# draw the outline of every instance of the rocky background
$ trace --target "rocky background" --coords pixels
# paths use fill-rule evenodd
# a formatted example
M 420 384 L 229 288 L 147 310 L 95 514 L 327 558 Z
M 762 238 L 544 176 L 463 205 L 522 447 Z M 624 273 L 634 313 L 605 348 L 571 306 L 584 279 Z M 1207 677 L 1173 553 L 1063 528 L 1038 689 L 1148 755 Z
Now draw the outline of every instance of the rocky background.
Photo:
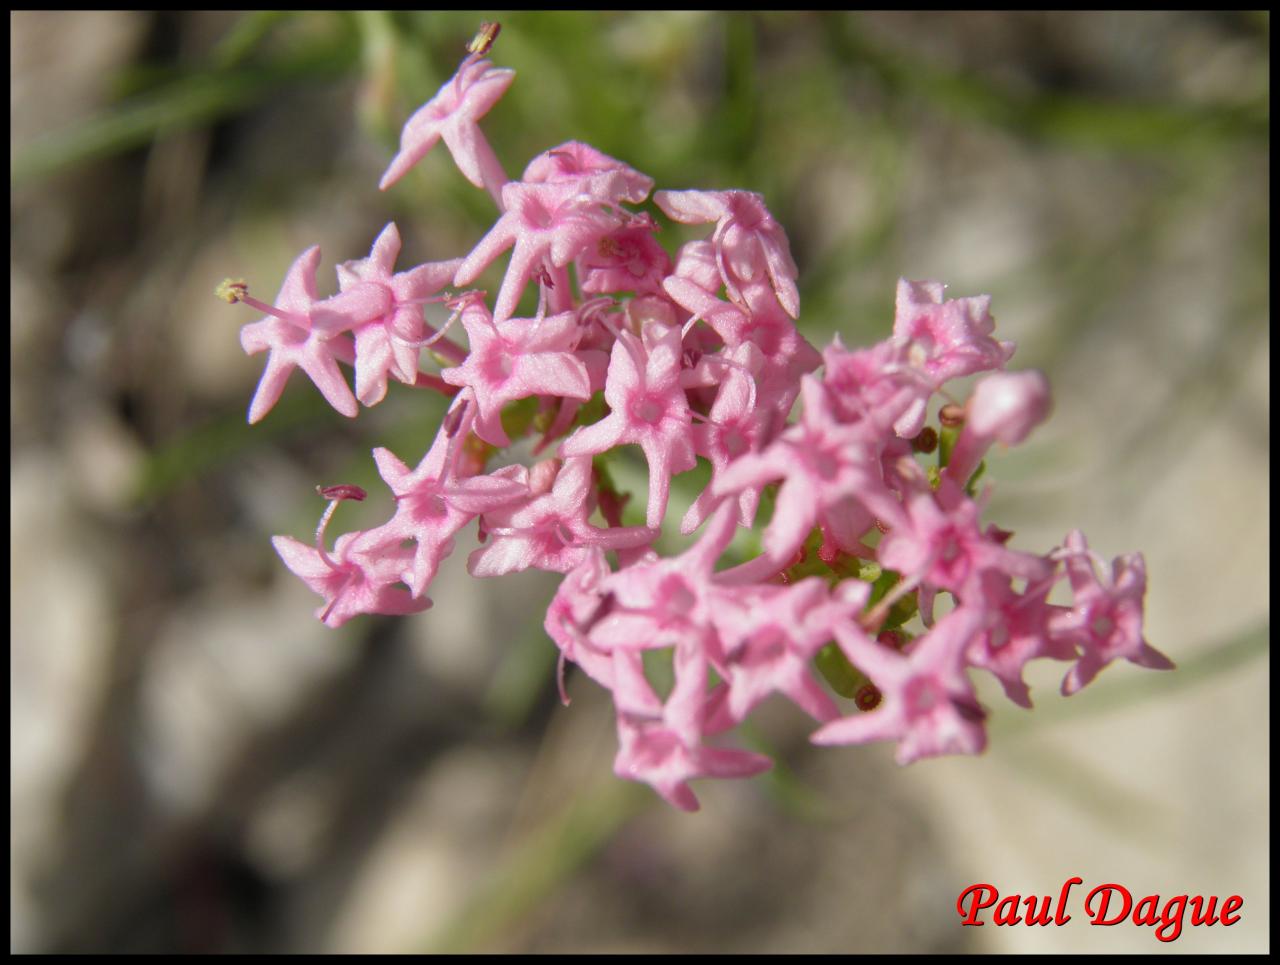
M 1269 276 L 1269 16 L 1245 13 L 509 14 L 494 56 L 520 76 L 486 126 L 509 171 L 567 138 L 587 140 L 671 187 L 760 190 L 793 239 L 808 337 L 865 344 L 889 331 L 896 277 L 944 279 L 953 295 L 992 293 L 1001 336 L 1020 343 L 1013 365 L 1045 368 L 1055 386 L 1056 414 L 1023 448 L 993 458 L 990 518 L 1016 531 L 1016 546 L 1043 551 L 1078 524 L 1101 554 L 1145 550 L 1150 572 L 1148 638 L 1181 666 L 1164 676 L 1121 665 L 1070 702 L 1056 695 L 1057 666 L 1032 675 L 1037 711 L 1027 715 L 982 683 L 996 720 L 987 755 L 895 768 L 889 747 L 811 749 L 801 715 L 780 701 L 767 705 L 748 736 L 780 759 L 772 776 L 698 788 L 704 810 L 690 817 L 610 775 L 614 738 L 609 703 L 587 680 L 571 679 L 572 708 L 555 699 L 554 650 L 539 625 L 555 582 L 530 574 L 487 584 L 466 576 L 462 544 L 433 589 L 436 608 L 409 620 L 358 620 L 333 633 L 312 618 L 316 602 L 271 551 L 272 533 L 310 534 L 321 509 L 316 482 L 370 485 L 369 503 L 340 512 L 338 531 L 378 521 L 389 509 L 367 452 L 382 444 L 413 460 L 430 442 L 440 407 L 404 388 L 351 424 L 297 377 L 262 426 L 243 424 L 262 360 L 242 355 L 236 333 L 253 316 L 212 297 L 223 276 L 244 276 L 266 298 L 298 251 L 320 242 L 328 265 L 362 255 L 388 219 L 401 225 L 407 264 L 464 254 L 487 227 L 489 199 L 465 183 L 440 151 L 389 194 L 375 190 L 405 116 L 447 79 L 480 17 L 469 14 L 208 14 L 93 11 L 11 13 L 11 950 L 30 952 L 433 951 L 1267 951 L 1269 939 Z M 1146 927 L 1090 928 L 1081 911 L 1065 929 L 958 927 L 957 893 L 978 880 L 1024 895 L 1054 894 L 1070 875 L 1146 893 L 1243 895 L 1243 919 L 1160 944 Z

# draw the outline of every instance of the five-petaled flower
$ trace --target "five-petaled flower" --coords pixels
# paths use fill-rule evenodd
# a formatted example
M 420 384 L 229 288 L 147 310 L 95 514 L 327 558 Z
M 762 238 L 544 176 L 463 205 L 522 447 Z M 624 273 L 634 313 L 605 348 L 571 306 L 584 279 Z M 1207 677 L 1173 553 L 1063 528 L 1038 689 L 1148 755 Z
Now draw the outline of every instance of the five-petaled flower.
M 259 422 L 278 401 L 289 376 L 295 368 L 302 368 L 333 407 L 343 415 L 354 418 L 359 407 L 337 364 L 338 359 L 351 364 L 355 359 L 355 349 L 349 337 L 313 325 L 313 310 L 317 304 L 315 276 L 321 253 L 318 245 L 300 254 L 289 269 L 273 307 L 262 306 L 271 313 L 259 322 L 244 326 L 239 337 L 247 354 L 269 351 L 268 361 L 249 409 L 248 422 Z
M 646 524 L 652 529 L 658 529 L 666 512 L 672 475 L 695 467 L 691 413 L 680 380 L 680 330 L 672 329 L 659 336 L 647 351 L 640 339 L 629 332 L 621 332 L 613 347 L 603 396 L 612 411 L 602 420 L 580 429 L 561 446 L 561 456 L 595 455 L 625 444 L 639 444 L 649 464 L 649 490 Z
M 497 199 L 507 179 L 497 158 L 477 123 L 494 106 L 514 80 L 515 71 L 494 67 L 490 61 L 473 54 L 465 60 L 453 78 L 442 86 L 436 95 L 416 112 L 405 125 L 401 138 L 400 149 L 383 176 L 379 186 L 383 190 L 389 188 L 430 151 L 442 139 L 460 170 L 472 184 L 488 189 Z

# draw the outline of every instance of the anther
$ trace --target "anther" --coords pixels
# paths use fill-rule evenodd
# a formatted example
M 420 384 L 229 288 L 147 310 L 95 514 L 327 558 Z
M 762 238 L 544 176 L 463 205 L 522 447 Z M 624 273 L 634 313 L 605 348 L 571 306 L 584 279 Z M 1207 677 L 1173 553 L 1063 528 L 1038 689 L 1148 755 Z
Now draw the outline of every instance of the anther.
M 307 317 L 284 311 L 263 302 L 250 295 L 245 280 L 226 278 L 215 289 L 215 295 L 229 304 L 243 303 L 265 314 L 305 328 L 310 325 Z
M 316 490 L 319 495 L 328 500 L 347 500 L 362 501 L 367 498 L 367 492 L 359 486 L 351 484 L 339 484 L 332 486 L 317 486 Z
M 340 484 L 332 486 L 316 486 L 317 494 L 330 501 L 322 516 L 315 534 L 315 547 L 322 560 L 333 570 L 338 571 L 342 568 L 329 556 L 324 546 L 324 535 L 330 520 L 339 503 L 345 500 L 363 501 L 368 494 L 361 487 L 351 484 Z M 322 620 L 327 618 L 328 610 L 326 610 Z
M 865 712 L 873 710 L 882 702 L 882 692 L 873 684 L 865 684 L 857 690 L 854 699 L 858 709 Z
M 248 292 L 247 283 L 242 279 L 225 278 L 215 289 L 216 296 L 231 305 L 241 301 Z
M 482 22 L 476 34 L 466 46 L 467 53 L 477 56 L 483 56 L 488 53 L 499 35 L 501 25 L 497 22 Z

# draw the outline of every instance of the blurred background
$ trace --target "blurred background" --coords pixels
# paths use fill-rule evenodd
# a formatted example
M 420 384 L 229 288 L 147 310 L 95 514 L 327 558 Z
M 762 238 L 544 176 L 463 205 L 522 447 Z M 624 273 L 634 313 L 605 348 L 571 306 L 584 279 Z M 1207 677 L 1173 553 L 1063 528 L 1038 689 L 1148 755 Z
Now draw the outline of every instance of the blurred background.
M 322 244 L 322 295 L 333 263 L 362 256 L 389 219 L 405 236 L 401 267 L 465 254 L 491 223 L 492 207 L 438 149 L 389 193 L 375 189 L 405 118 L 451 74 L 480 14 L 155 12 L 11 13 L 11 950 L 48 951 L 1267 951 L 1269 939 L 1269 16 L 1249 13 L 509 13 L 493 57 L 519 75 L 484 127 L 513 177 L 537 151 L 577 138 L 635 165 L 667 189 L 739 187 L 761 192 L 792 238 L 810 341 L 866 344 L 888 334 L 897 277 L 945 280 L 952 296 L 991 293 L 1000 336 L 1020 344 L 1012 366 L 1044 368 L 1055 387 L 1056 413 L 1024 446 L 990 459 L 991 520 L 1016 531 L 1014 546 L 1044 552 L 1078 524 L 1103 556 L 1142 549 L 1149 565 L 1147 639 L 1180 664 L 1172 675 L 1116 665 L 1076 699 L 1058 697 L 1061 664 L 1031 669 L 1035 712 L 1024 712 L 979 681 L 994 718 L 988 754 L 896 768 L 890 746 L 812 749 L 805 718 L 779 698 L 762 707 L 745 739 L 779 759 L 775 772 L 748 782 L 698 782 L 703 811 L 687 816 L 610 773 L 615 740 L 608 696 L 575 675 L 568 710 L 556 701 L 553 647 L 540 628 L 556 580 L 531 573 L 485 583 L 466 576 L 464 540 L 434 586 L 435 609 L 407 620 L 359 618 L 335 633 L 313 619 L 317 601 L 278 561 L 268 537 L 311 534 L 321 509 L 316 483 L 363 483 L 371 499 L 340 511 L 333 533 L 379 522 L 391 512 L 368 451 L 384 444 L 413 464 L 431 441 L 441 406 L 394 382 L 386 402 L 351 423 L 329 409 L 301 375 L 259 427 L 243 421 L 263 360 L 242 355 L 237 330 L 256 316 L 212 296 L 228 274 L 268 299 L 298 252 Z M 1166 946 L 1145 927 L 1090 928 L 1080 909 L 1066 928 L 960 928 L 954 902 L 966 884 L 989 881 L 1005 893 L 1053 895 L 1071 875 L 1145 894 L 1242 895 L 1239 924 L 1191 929 Z

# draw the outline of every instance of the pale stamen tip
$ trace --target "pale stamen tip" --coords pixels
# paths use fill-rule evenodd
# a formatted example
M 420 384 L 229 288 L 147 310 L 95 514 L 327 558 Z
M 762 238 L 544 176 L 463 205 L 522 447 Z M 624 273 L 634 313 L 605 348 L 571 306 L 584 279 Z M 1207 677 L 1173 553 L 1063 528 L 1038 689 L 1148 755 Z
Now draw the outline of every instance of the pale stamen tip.
M 215 287 L 215 296 L 229 304 L 235 304 L 243 300 L 248 293 L 248 283 L 242 279 L 226 278 Z

